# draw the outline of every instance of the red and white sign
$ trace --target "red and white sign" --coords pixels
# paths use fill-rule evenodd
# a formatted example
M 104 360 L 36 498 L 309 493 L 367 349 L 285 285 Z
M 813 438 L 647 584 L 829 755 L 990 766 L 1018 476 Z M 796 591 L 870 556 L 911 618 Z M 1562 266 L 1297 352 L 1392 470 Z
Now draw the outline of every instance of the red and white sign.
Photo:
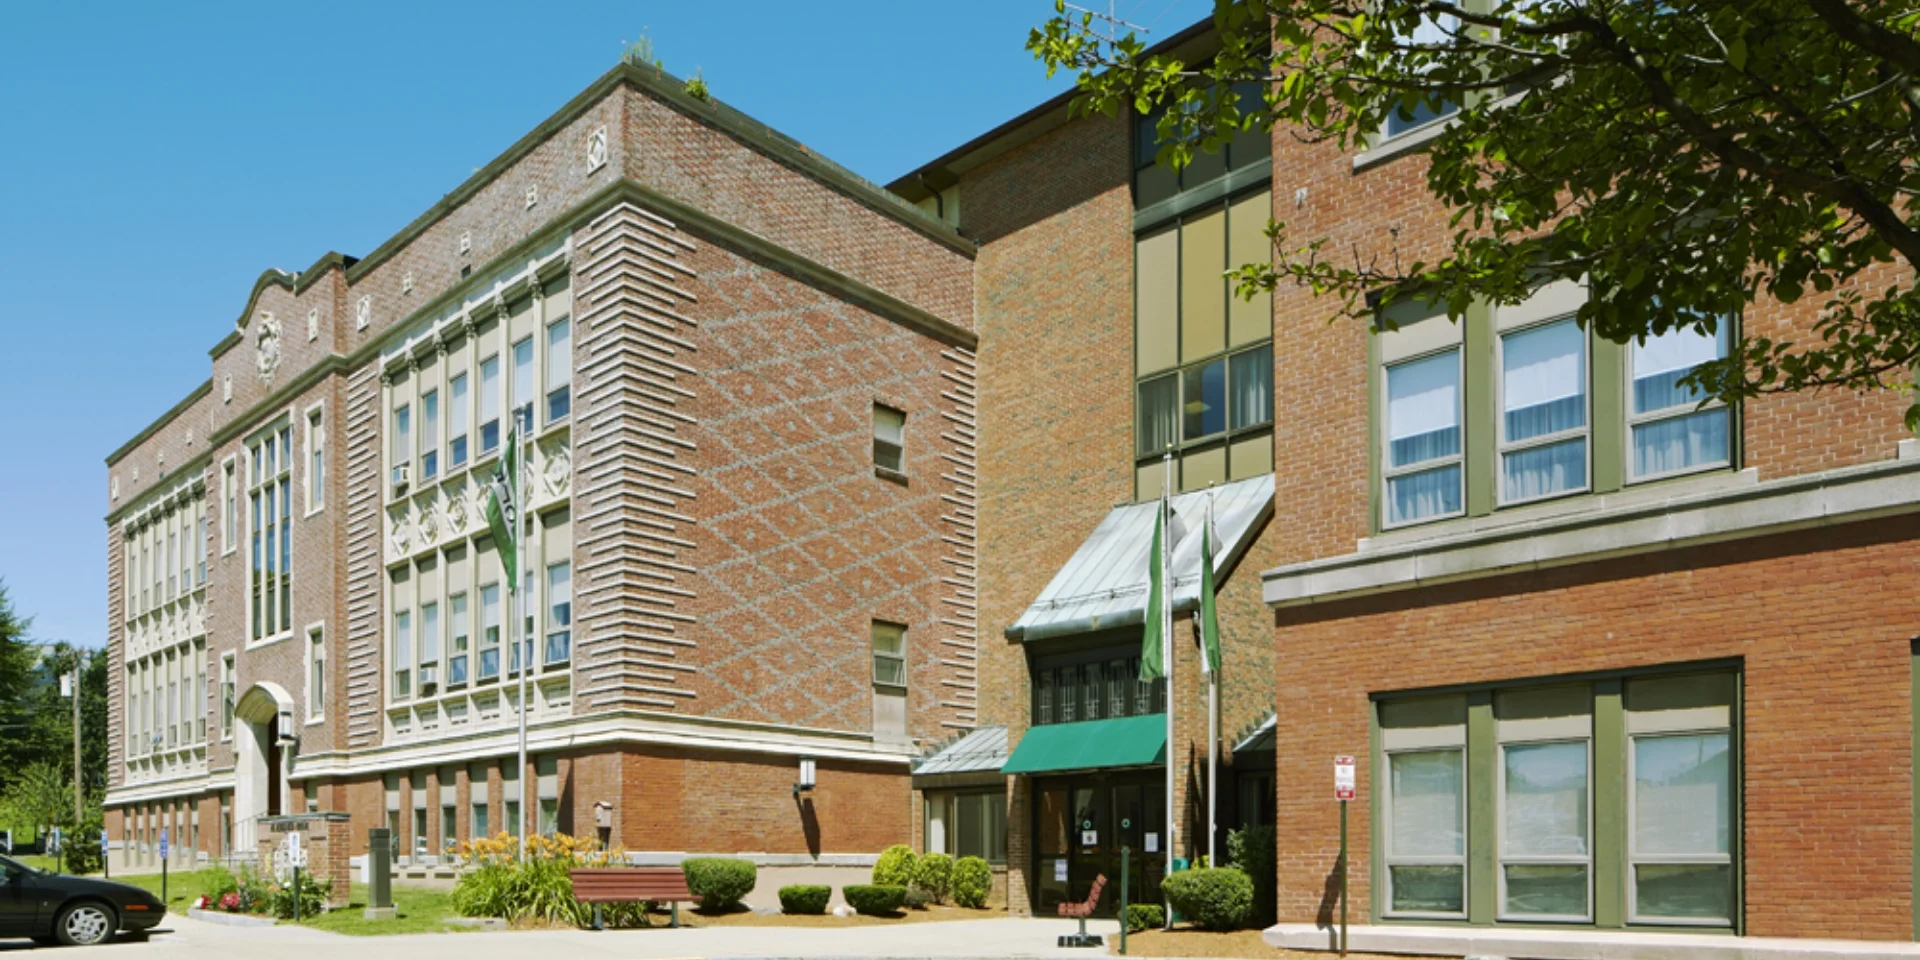
M 1350 801 L 1356 798 L 1356 762 L 1354 756 L 1342 755 L 1335 758 L 1335 773 L 1334 780 L 1336 799 L 1340 801 Z

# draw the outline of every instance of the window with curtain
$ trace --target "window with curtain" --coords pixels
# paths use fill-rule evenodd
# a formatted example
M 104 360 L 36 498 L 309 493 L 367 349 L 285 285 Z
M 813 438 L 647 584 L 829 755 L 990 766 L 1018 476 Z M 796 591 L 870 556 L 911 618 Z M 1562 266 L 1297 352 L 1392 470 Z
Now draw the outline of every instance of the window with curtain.
M 1385 371 L 1386 408 L 1384 473 L 1386 490 L 1385 523 L 1395 525 L 1455 514 L 1462 510 L 1461 363 L 1458 347 L 1441 353 L 1388 366 Z
M 1499 754 L 1498 833 L 1500 916 L 1513 918 L 1585 921 L 1591 917 L 1591 698 L 1587 687 L 1545 687 L 1495 694 L 1495 712 Z
M 874 668 L 873 681 L 876 686 L 904 689 L 907 685 L 904 640 L 906 628 L 899 625 L 875 621 L 871 627 L 872 656 Z
M 1388 753 L 1387 852 L 1388 912 L 1396 914 L 1453 916 L 1465 913 L 1465 757 L 1462 748 L 1396 751 Z
M 1728 464 L 1730 460 L 1729 429 L 1730 410 L 1716 402 L 1701 405 L 1707 398 L 1694 388 L 1680 386 L 1679 381 L 1699 365 L 1726 356 L 1729 323 L 1722 321 L 1712 335 L 1689 329 L 1676 330 L 1629 345 L 1631 460 L 1631 478 L 1644 479 Z
M 1005 863 L 1005 811 L 1007 796 L 1004 790 L 928 791 L 924 796 L 925 822 L 925 852 L 947 854 L 954 857 L 978 857 L 994 864 Z
M 904 473 L 904 427 L 906 416 L 904 412 L 876 403 L 873 407 L 873 460 L 876 468 L 898 474 Z
M 1264 188 L 1223 201 L 1205 203 L 1137 236 L 1135 254 L 1135 444 L 1136 498 L 1156 498 L 1165 484 L 1164 456 L 1173 453 L 1171 484 L 1176 491 L 1193 490 L 1271 472 L 1273 412 L 1271 298 L 1264 293 L 1249 301 L 1236 296 L 1225 271 L 1271 258 L 1270 242 L 1263 232 L 1270 216 L 1270 192 Z
M 1503 334 L 1500 338 L 1501 368 L 1501 502 L 1510 503 L 1581 490 L 1588 487 L 1587 336 L 1571 317 L 1559 321 Z
M 1722 925 L 1731 922 L 1734 906 L 1732 851 L 1734 798 L 1731 710 L 1735 677 L 1715 676 L 1650 679 L 1629 684 L 1626 694 L 1629 766 L 1629 916 L 1640 922 Z

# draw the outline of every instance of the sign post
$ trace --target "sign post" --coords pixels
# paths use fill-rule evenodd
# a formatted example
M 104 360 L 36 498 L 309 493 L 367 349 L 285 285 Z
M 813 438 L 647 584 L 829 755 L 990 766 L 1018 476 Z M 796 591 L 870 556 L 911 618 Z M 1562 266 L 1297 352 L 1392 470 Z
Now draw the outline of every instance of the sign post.
M 300 907 L 301 895 L 300 880 L 301 870 L 305 863 L 305 852 L 301 842 L 301 834 L 297 832 L 290 832 L 285 839 L 286 857 L 292 872 L 292 921 L 297 924 L 300 920 Z
M 1130 846 L 1123 845 L 1121 849 L 1122 861 L 1120 875 L 1120 934 L 1119 953 L 1124 956 L 1127 952 L 1127 942 L 1129 927 L 1129 908 Z
M 169 865 L 169 836 L 167 828 L 162 828 L 160 832 L 159 847 L 159 855 L 162 862 L 162 886 L 161 899 L 164 904 L 167 900 Z
M 102 870 L 105 877 L 110 878 L 110 846 L 108 830 L 102 829 L 100 833 L 100 851 L 102 859 Z
M 1339 864 L 1340 899 L 1340 956 L 1346 956 L 1348 949 L 1348 896 L 1349 862 L 1348 809 L 1356 794 L 1356 759 L 1348 754 L 1335 757 L 1335 791 L 1340 810 L 1340 841 Z
M 50 829 L 47 841 L 44 845 L 44 852 L 53 859 L 53 872 L 57 875 L 60 871 L 61 842 L 62 838 L 60 829 L 56 826 Z

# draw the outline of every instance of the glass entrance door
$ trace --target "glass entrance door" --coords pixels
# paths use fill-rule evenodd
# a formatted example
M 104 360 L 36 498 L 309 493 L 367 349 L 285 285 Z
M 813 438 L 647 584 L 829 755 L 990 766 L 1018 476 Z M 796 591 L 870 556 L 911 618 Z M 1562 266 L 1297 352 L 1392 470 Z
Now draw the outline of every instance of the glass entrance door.
M 1095 914 L 1108 917 L 1116 916 L 1121 892 L 1122 848 L 1127 848 L 1128 885 L 1131 903 L 1157 902 L 1165 867 L 1164 782 L 1148 772 L 1094 773 L 1035 781 L 1034 880 L 1032 885 L 1036 914 L 1044 916 L 1055 915 L 1059 903 L 1084 901 L 1097 877 L 1104 875 L 1108 882 Z

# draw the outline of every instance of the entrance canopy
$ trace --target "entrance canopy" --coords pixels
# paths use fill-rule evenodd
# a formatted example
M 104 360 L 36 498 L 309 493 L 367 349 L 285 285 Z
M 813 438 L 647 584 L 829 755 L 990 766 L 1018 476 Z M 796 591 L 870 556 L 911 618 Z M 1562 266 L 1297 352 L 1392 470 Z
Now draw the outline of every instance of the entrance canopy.
M 1144 622 L 1157 500 L 1114 507 L 1024 613 L 1005 632 L 1008 639 L 1030 641 Z M 1211 496 L 1215 530 L 1214 563 L 1216 578 L 1232 568 L 1273 513 L 1274 477 L 1268 474 L 1213 488 L 1174 496 L 1172 534 L 1173 611 L 1178 614 L 1198 607 L 1200 530 Z
M 1138 716 L 1035 726 L 1028 730 L 1002 770 L 1002 774 L 1047 774 L 1060 772 L 1158 765 L 1165 762 L 1167 720 L 1163 713 Z

